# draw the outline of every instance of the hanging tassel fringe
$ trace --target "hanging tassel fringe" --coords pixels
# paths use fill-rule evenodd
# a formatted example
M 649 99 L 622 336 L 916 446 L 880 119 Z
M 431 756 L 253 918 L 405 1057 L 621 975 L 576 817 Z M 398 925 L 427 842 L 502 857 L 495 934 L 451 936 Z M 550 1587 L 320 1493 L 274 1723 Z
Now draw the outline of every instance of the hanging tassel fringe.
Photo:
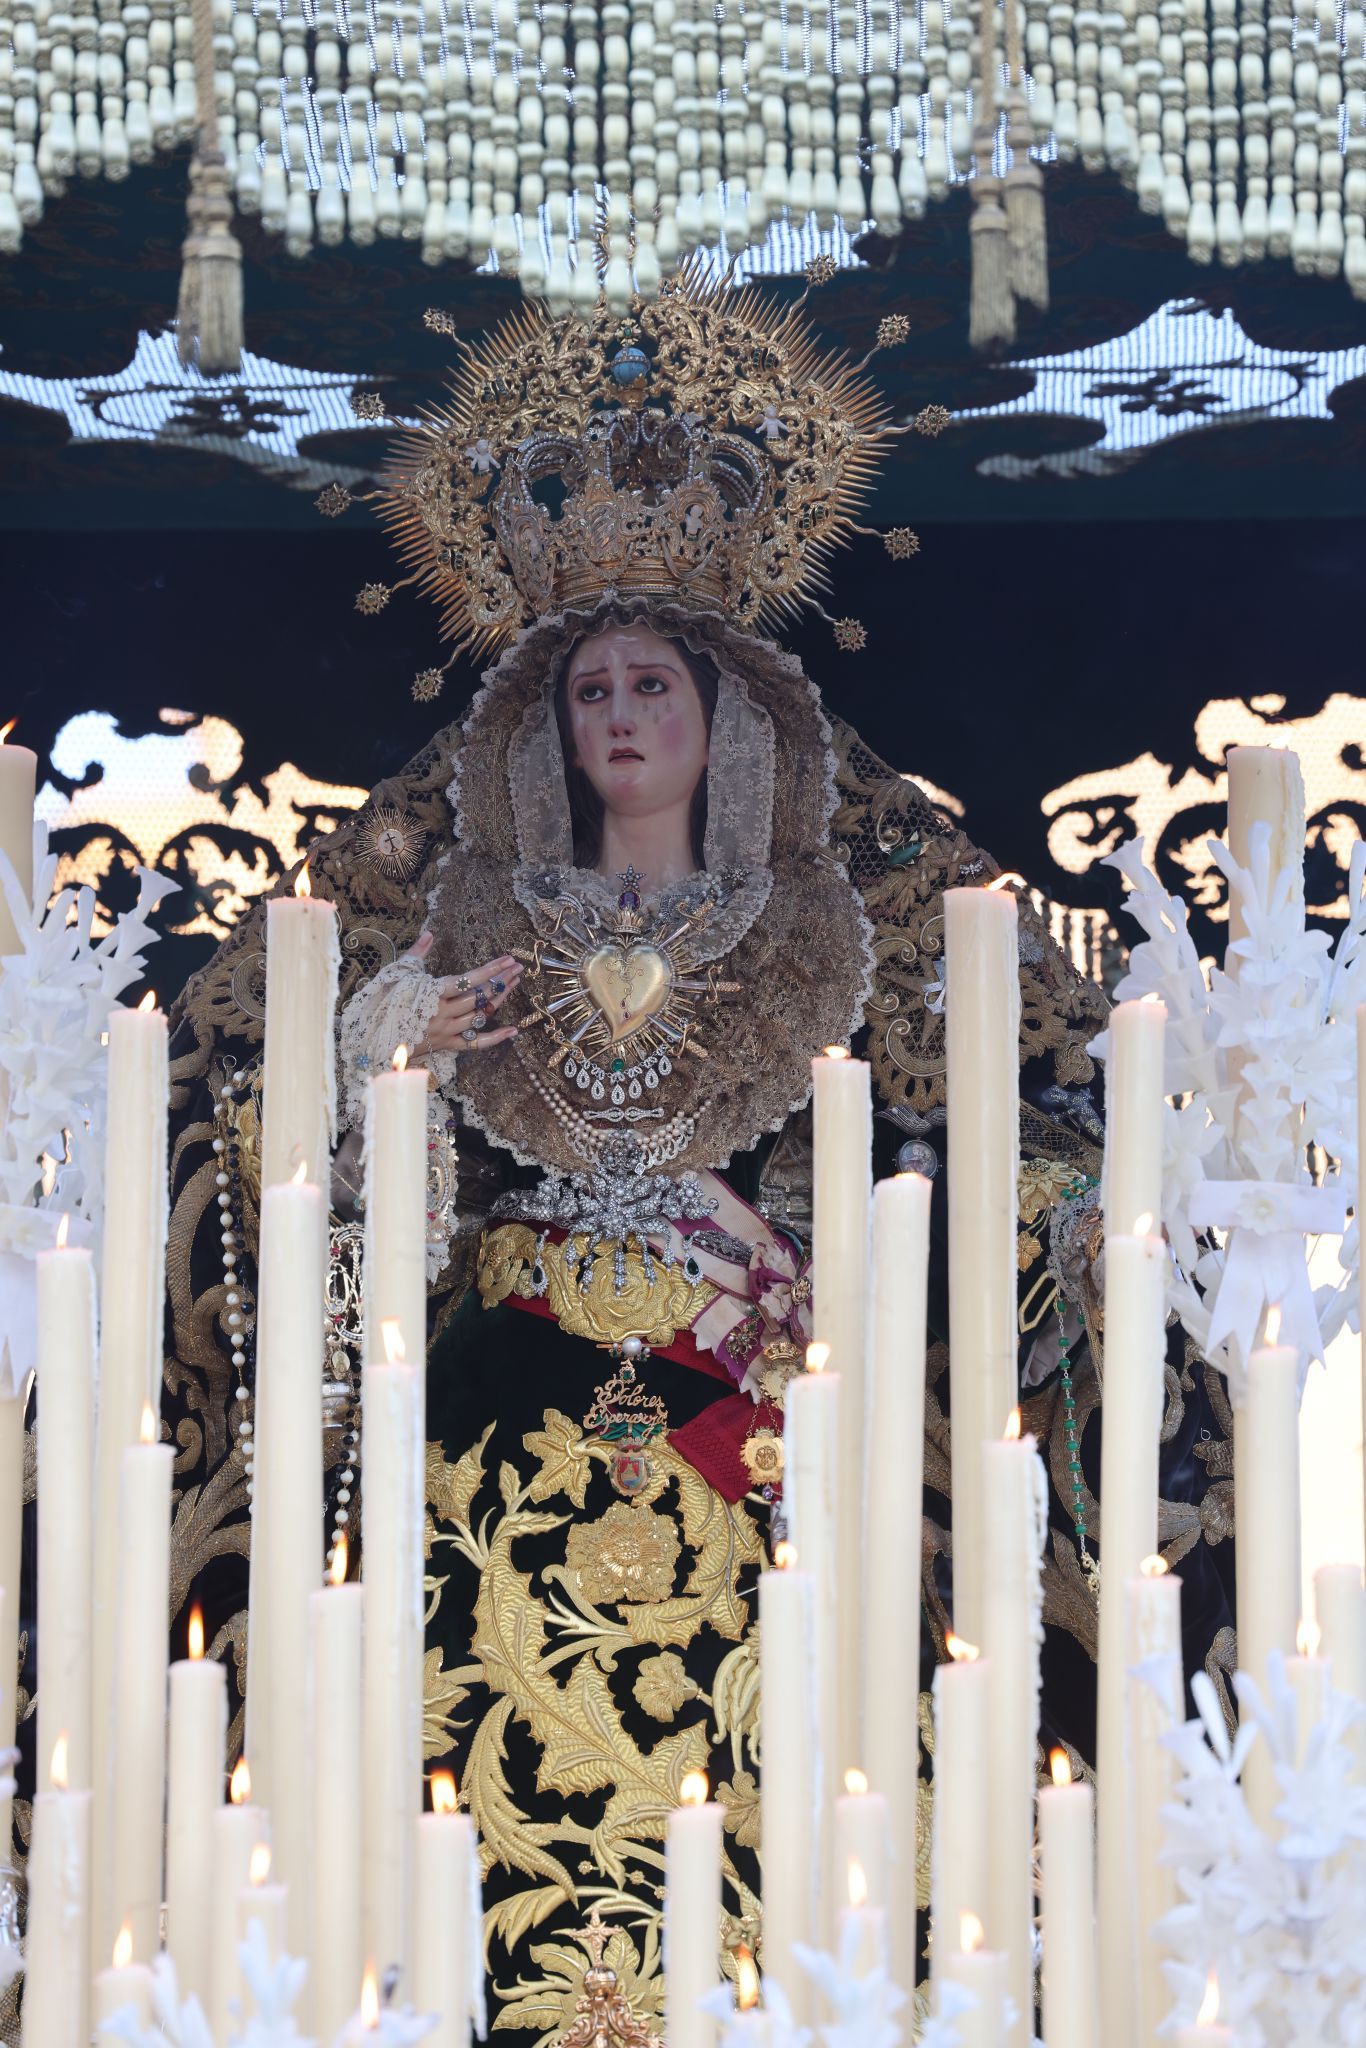
M 192 0 L 192 52 L 197 102 L 198 130 L 187 205 L 188 233 L 182 249 L 182 269 L 177 314 L 177 346 L 181 362 L 195 363 L 203 376 L 235 374 L 240 368 L 243 339 L 243 291 L 241 250 L 232 229 L 233 208 L 226 160 L 218 140 L 215 92 L 212 0 Z
M 1016 310 L 1011 278 L 1012 262 L 1009 224 L 1001 199 L 1001 181 L 993 175 L 979 174 L 973 181 L 974 206 L 970 224 L 971 267 L 970 344 L 975 350 L 992 351 L 1011 346 L 1016 339 Z
M 1026 101 L 1017 88 L 1010 94 L 1008 138 L 1013 159 L 1004 179 L 1004 202 L 1009 231 L 1012 287 L 1017 298 L 1044 312 L 1049 304 L 1046 218 L 1042 168 L 1029 157 L 1029 127 Z

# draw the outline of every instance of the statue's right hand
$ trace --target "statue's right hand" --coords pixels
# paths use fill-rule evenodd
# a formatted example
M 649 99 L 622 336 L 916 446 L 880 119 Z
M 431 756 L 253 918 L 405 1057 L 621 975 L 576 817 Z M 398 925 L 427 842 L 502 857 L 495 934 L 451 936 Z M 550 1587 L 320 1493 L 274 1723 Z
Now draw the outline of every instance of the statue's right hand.
M 516 1025 L 490 1028 L 492 1018 L 516 987 L 524 969 L 511 955 L 503 955 L 461 974 L 441 980 L 438 1009 L 429 1021 L 424 1039 L 412 1049 L 415 1059 L 434 1052 L 459 1053 L 491 1047 L 517 1036 Z M 432 933 L 424 931 L 405 957 L 420 965 L 425 963 L 433 944 Z

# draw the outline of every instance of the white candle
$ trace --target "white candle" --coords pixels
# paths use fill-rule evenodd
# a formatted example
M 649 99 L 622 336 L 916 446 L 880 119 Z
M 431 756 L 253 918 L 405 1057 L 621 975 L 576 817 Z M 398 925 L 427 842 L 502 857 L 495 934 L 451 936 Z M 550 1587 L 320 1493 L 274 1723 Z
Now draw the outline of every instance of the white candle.
M 1179 2028 L 1175 2035 L 1175 2048 L 1232 2048 L 1233 2030 L 1216 2023 L 1219 2009 L 1219 1994 L 1217 1982 L 1212 1972 L 1207 1983 L 1206 1993 L 1194 2026 Z
M 13 721 L 0 730 L 0 852 L 11 864 L 25 904 L 31 900 L 33 887 L 33 814 L 38 756 L 30 749 L 6 743 Z M 0 956 L 19 951 L 19 942 L 4 890 L 0 886 Z
M 103 2032 L 104 2023 L 130 2011 L 142 2027 L 151 2026 L 153 1974 L 148 1964 L 132 1962 L 133 1936 L 131 1926 L 125 1922 L 114 1944 L 112 1965 L 96 1973 L 93 1980 L 91 2015 L 97 2041 L 109 2039 Z
M 265 1022 L 263 1081 L 262 1179 L 265 1187 L 291 1181 L 302 1162 L 307 1183 L 328 1185 L 336 1117 L 334 1021 L 340 963 L 338 918 L 333 903 L 312 895 L 306 862 L 295 884 L 295 894 L 272 898 L 267 904 Z
M 211 1824 L 212 1896 L 209 2021 L 215 2043 L 225 2043 L 235 2029 L 231 2005 L 240 1995 L 240 1967 L 238 1957 L 238 1898 L 249 1884 L 252 1854 L 259 1844 L 270 1842 L 270 1817 L 263 1808 L 251 1802 L 251 1778 L 245 1759 L 239 1759 L 231 1777 L 230 1802 L 216 1809 Z
M 1322 1652 L 1330 1660 L 1333 1687 L 1366 1705 L 1366 1599 L 1361 1568 L 1355 1563 L 1322 1565 L 1314 1575 L 1315 1610 Z M 1366 1730 L 1359 1722 L 1346 1736 L 1357 1757 L 1356 1781 L 1360 1783 L 1366 1774 Z
M 991 1703 L 991 1669 L 974 1644 L 949 1634 L 950 1662 L 938 1664 L 933 1681 L 935 1732 L 933 1783 L 931 1878 L 932 1933 L 931 1968 L 937 1980 L 945 1957 L 956 1952 L 964 1914 L 986 1899 L 990 1880 L 991 1856 L 987 1765 Z
M 1124 1582 L 1125 1722 L 1129 1747 L 1124 1769 L 1129 1809 L 1134 1878 L 1131 1909 L 1139 1938 L 1125 1937 L 1117 1957 L 1101 1947 L 1101 1975 L 1127 1968 L 1134 1988 L 1133 2007 L 1138 2016 L 1136 2040 L 1145 2045 L 1155 2040 L 1172 2003 L 1164 1969 L 1165 1947 L 1153 1938 L 1152 1930 L 1178 1902 L 1174 1874 L 1163 1858 L 1165 1843 L 1164 1809 L 1173 1801 L 1178 1773 L 1174 1755 L 1161 1741 L 1185 1720 L 1181 1632 L 1181 1582 L 1154 1553 Z
M 482 1946 L 478 1937 L 482 1922 L 476 1828 L 472 1819 L 456 1811 L 456 1783 L 448 1772 L 436 1772 L 432 1778 L 433 1811 L 418 1816 L 417 1828 L 413 2003 L 418 2012 L 437 2015 L 437 2025 L 427 2038 L 433 2048 L 469 2048 L 474 1973 L 482 1970 Z
M 1142 1933 L 1135 1910 L 1135 1865 L 1130 1776 L 1131 1744 L 1126 1722 L 1125 1582 L 1157 1547 L 1159 1445 L 1164 1403 L 1166 1249 L 1160 1236 L 1115 1234 L 1106 1239 L 1104 1423 L 1101 1434 L 1100 1527 L 1101 1575 L 1097 1693 L 1098 1914 L 1102 1951 L 1101 1992 L 1106 2048 L 1138 2048 L 1136 1989 Z
M 833 1759 L 837 1772 L 857 1762 L 860 1749 L 860 1684 L 865 1603 L 863 1586 L 867 1372 L 866 1363 L 870 1238 L 872 1136 L 870 1067 L 835 1046 L 813 1061 L 813 1327 L 816 1338 L 830 1347 L 830 1361 L 840 1379 L 839 1470 L 836 1510 L 838 1596 L 835 1617 L 837 1649 L 834 1682 L 838 1694 L 836 1732 L 841 1747 Z
M 1011 1437 L 981 1445 L 986 1514 L 986 1581 L 983 1606 L 984 1648 L 990 1667 L 991 1732 L 986 1754 L 992 1851 L 987 1924 L 992 1947 L 1007 1957 L 1008 1982 L 1016 2016 L 1006 2036 L 1012 2044 L 1028 2040 L 1032 1995 L 1033 1883 L 1032 1872 L 1042 1593 L 1042 1556 L 1046 1530 L 1046 1482 L 1033 1437 Z
M 1296 1703 L 1296 1766 L 1302 1768 L 1310 1735 L 1326 1711 L 1332 1680 L 1329 1659 L 1319 1654 L 1320 1633 L 1316 1622 L 1306 1619 L 1300 1623 L 1297 1633 L 1297 1654 L 1285 1660 L 1285 1676 Z
M 240 1951 L 254 1923 L 259 1926 L 264 1937 L 267 1955 L 272 1964 L 289 1951 L 287 1928 L 288 1904 L 286 1886 L 269 1882 L 272 1868 L 272 1850 L 262 1841 L 253 1847 L 248 1865 L 248 1883 L 238 1891 L 236 1903 L 239 1997 L 243 2023 L 260 2013 L 246 1973 L 241 1967 Z
M 813 1654 L 814 1582 L 811 1573 L 797 1568 L 799 1554 L 790 1542 L 775 1546 L 774 1569 L 763 1572 L 759 1582 L 760 1646 L 760 1751 L 765 1763 L 760 1776 L 761 1836 L 764 1846 L 763 1900 L 766 1973 L 782 1986 L 797 2025 L 804 2023 L 810 1981 L 792 1955 L 793 1944 L 816 1946 L 818 1888 L 814 1870 L 817 1786 L 816 1688 Z
M 28 1907 L 23 2004 L 23 2040 L 46 2048 L 85 2048 L 90 2038 L 89 1975 L 83 1964 L 89 1948 L 91 1792 L 66 1789 L 65 1744 L 60 1734 L 54 1743 L 48 1790 L 38 1793 L 33 1801 L 31 1844 L 27 1868 Z
M 669 2048 L 714 2048 L 717 2030 L 716 2018 L 699 2010 L 699 2001 L 714 1988 L 718 1978 L 720 1937 L 722 1832 L 722 1807 L 707 1799 L 707 1780 L 702 1772 L 688 1772 L 681 1786 L 682 1803 L 669 1814 L 666 1836 L 666 1893 L 664 1907 L 665 2016 Z
M 331 902 L 313 896 L 306 862 L 295 883 L 295 895 L 272 899 L 267 905 L 266 993 L 262 1087 L 262 1189 L 293 1182 L 302 1165 L 304 1183 L 331 1190 L 331 1145 L 336 1129 L 335 1018 L 340 957 L 337 915 Z M 271 1661 L 276 1633 L 272 1618 L 275 1543 L 270 1492 L 259 1490 L 253 1506 L 249 1599 L 250 1627 L 246 1728 L 248 1750 L 255 1762 L 258 1797 L 272 1811 L 276 1804 L 272 1734 L 265 1724 L 267 1703 L 276 1696 Z M 272 1434 L 273 1382 L 258 1358 L 254 1421 L 258 1445 Z M 327 1210 L 322 1204 L 317 1219 L 321 1258 L 326 1256 Z
M 351 2013 L 355 1964 L 362 1951 L 362 1899 L 358 1880 L 361 1744 L 362 1586 L 345 1582 L 349 1554 L 343 1537 L 334 1550 L 328 1586 L 309 1595 L 309 1618 L 313 1665 L 313 1704 L 312 1940 L 309 1949 L 314 1986 L 312 2024 L 320 2043 L 331 2043 Z
M 1167 1013 L 1162 1003 L 1145 998 L 1116 1004 L 1108 1023 L 1109 1053 L 1105 1063 L 1105 1140 L 1103 1205 L 1107 1235 L 1141 1234 L 1138 1219 L 1147 1216 L 1149 1234 L 1160 1221 L 1162 1211 L 1164 1066 Z
M 774 2017 L 760 2005 L 760 1978 L 748 1949 L 741 1945 L 735 1951 L 736 1973 L 736 2005 L 721 2021 L 721 2048 L 771 2048 L 775 2034 Z
M 1273 1342 L 1251 1354 L 1243 1406 L 1235 1412 L 1235 1461 L 1239 1537 L 1235 1557 L 1238 1610 L 1238 1661 L 1266 1696 L 1268 1656 L 1273 1649 L 1292 1656 L 1300 1611 L 1298 1398 L 1296 1350 Z M 1279 1795 L 1268 1751 L 1258 1742 L 1244 1765 L 1243 1784 L 1249 1810 L 1260 1826 L 1269 1830 Z M 1280 1324 L 1274 1309 L 1268 1319 L 1269 1335 Z
M 384 1320 L 396 1321 L 414 1357 L 426 1330 L 427 1283 L 426 1276 L 429 1075 L 424 1067 L 407 1067 L 407 1048 L 399 1048 L 392 1071 L 375 1076 L 367 1091 L 365 1239 L 365 1355 L 382 1356 L 381 1328 Z
M 941 1958 L 939 1972 L 941 2011 L 943 2003 L 943 1985 L 955 1984 L 971 1997 L 973 2004 L 955 2017 L 956 2048 L 1003 2048 L 1009 2036 L 1005 2022 L 1006 2001 L 1012 1988 L 1005 1955 L 982 1947 L 982 1926 L 977 1916 L 969 1912 L 962 1915 L 960 1946 L 948 1949 Z M 1010 2032 L 1019 2033 L 1018 2023 Z
M 25 1444 L 24 1399 L 15 1396 L 0 1398 L 0 1754 L 14 1749 L 16 1726 L 16 1677 L 18 1666 Z M 0 1793 L 0 1865 L 13 1863 L 12 1795 Z M 8 1780 L 9 1768 L 0 1764 L 0 1779 Z
M 111 1828 L 111 1916 L 114 1928 L 131 1925 L 134 1960 L 150 1959 L 159 1951 L 163 1868 L 163 1820 L 165 1804 L 171 1490 L 174 1450 L 153 1440 L 156 1421 L 150 1405 L 144 1409 L 143 1440 L 124 1451 L 120 1511 L 113 1540 L 118 1550 L 118 1600 L 113 1697 Z
M 916 1982 L 915 1876 L 917 1860 L 917 1744 L 906 1735 L 916 1727 L 920 1681 L 921 1609 L 920 1572 L 907 1564 L 921 1554 L 926 1316 L 931 1182 L 920 1175 L 904 1174 L 879 1182 L 874 1199 L 874 1281 L 870 1372 L 868 1509 L 870 1524 L 864 1556 L 864 1601 L 871 1624 L 865 1629 L 864 1746 L 869 1782 L 887 1799 L 893 1855 L 885 1894 L 869 1868 L 871 1897 L 889 1909 L 892 1978 L 907 1990 Z
M 1020 1006 L 1016 901 L 1009 892 L 992 888 L 945 890 L 948 1176 L 949 1229 L 951 1458 L 954 1628 L 966 1640 L 983 1642 L 985 1523 L 981 1444 L 999 1436 L 1017 1399 L 1017 1261 L 1018 1103 Z
M 92 1253 L 63 1245 L 37 1255 L 38 1457 L 38 1652 L 39 1662 L 37 1755 L 49 1756 L 58 1733 L 67 1734 L 69 1784 L 82 1790 L 92 1784 L 92 1705 L 91 1646 L 93 1427 L 95 1392 L 95 1289 Z
M 1099 2048 L 1095 1912 L 1094 1799 L 1090 1785 L 1072 1782 L 1066 1753 L 1055 1749 L 1052 1758 L 1053 1783 L 1038 1794 L 1041 1885 L 1043 2038 L 1050 2048 Z
M 362 1555 L 363 1641 L 362 1695 L 364 1930 L 365 1949 L 382 1971 L 409 1963 L 416 1819 L 422 1809 L 423 1553 L 424 1450 L 417 1368 L 403 1361 L 400 1333 L 388 1323 L 384 1335 L 393 1348 L 393 1362 L 363 1368 L 363 1451 L 365 1490 L 365 1525 Z
M 272 1851 L 277 1878 L 289 1891 L 290 1953 L 306 1954 L 310 1925 L 313 1734 L 310 1698 L 309 1602 L 323 1574 L 322 1400 L 326 1219 L 325 1195 L 317 1185 L 292 1182 L 266 1187 L 262 1193 L 257 1358 L 258 1413 L 255 1510 L 269 1530 L 266 1667 L 270 1686 L 265 1714 L 258 1703 L 251 1719 L 259 1748 L 251 1753 L 258 1795 L 272 1813 Z M 267 1589 L 260 1573 L 253 1582 L 249 1629 L 248 1700 L 261 1683 L 256 1658 L 261 1626 L 255 1603 Z M 269 1385 L 264 1421 L 259 1419 L 260 1390 Z M 259 1521 L 253 1532 L 253 1547 L 262 1540 Z
M 857 1864 L 860 1875 L 856 1888 L 862 1895 L 856 1900 L 851 1897 L 848 1903 L 885 1909 L 891 1894 L 891 1870 L 899 1849 L 891 1834 L 889 1805 L 885 1795 L 869 1789 L 868 1779 L 862 1772 L 852 1768 L 844 1773 L 844 1790 L 835 1800 L 833 1834 L 836 1870 L 848 1887 L 850 1865 Z
M 845 1881 L 848 1902 L 837 1915 L 836 1953 L 842 1958 L 849 1958 L 850 1974 L 855 1981 L 860 1981 L 889 1966 L 887 1913 L 885 1907 L 871 1903 L 869 1886 L 861 1860 L 851 1853 L 846 1860 Z
M 1305 793 L 1298 755 L 1288 749 L 1244 746 L 1228 748 L 1226 755 L 1228 782 L 1228 845 L 1236 861 L 1245 868 L 1250 860 L 1252 827 L 1262 822 L 1270 828 L 1271 877 L 1286 869 L 1296 878 L 1299 899 L 1303 903 L 1303 868 L 1305 844 Z M 1229 944 L 1247 936 L 1237 903 L 1230 903 Z M 1230 972 L 1236 972 L 1236 961 L 1230 964 Z
M 212 1821 L 221 1801 L 228 1717 L 226 1670 L 217 1660 L 205 1660 L 202 1616 L 197 1605 L 192 1611 L 189 1628 L 189 1657 L 171 1665 L 168 1755 L 166 1919 L 166 1947 L 174 1961 L 182 2000 L 194 1995 L 207 2012 L 210 1994 L 213 1873 Z
M 92 1630 L 92 1692 L 101 1705 L 114 1697 L 115 1635 L 123 1545 L 119 1516 L 124 1452 L 138 1440 L 145 1405 L 159 1415 L 165 1297 L 164 1260 L 169 1194 L 167 1151 L 168 1074 L 167 1021 L 161 1010 L 117 1008 L 108 1018 L 108 1074 L 95 1471 Z M 94 1715 L 92 1745 L 94 1786 L 92 1932 L 94 1968 L 105 1968 L 120 1921 L 110 1906 L 108 1886 L 112 1860 L 112 1718 L 103 1710 Z M 167 1600 L 163 1579 L 162 1618 Z
M 789 1383 L 785 1405 L 784 1495 L 790 1536 L 802 1568 L 811 1579 L 811 1659 L 809 1683 L 814 1687 L 814 1720 L 817 1766 L 811 1784 L 812 1852 L 806 1881 L 815 1887 L 821 1946 L 833 1936 L 833 1910 L 843 1899 L 843 1887 L 832 1893 L 833 1861 L 830 1832 L 830 1789 L 841 1781 L 836 1759 L 844 1751 L 838 1724 L 840 1693 L 834 1679 L 838 1653 L 837 1510 L 841 1375 L 825 1371 L 825 1345 L 808 1346 L 807 1371 Z

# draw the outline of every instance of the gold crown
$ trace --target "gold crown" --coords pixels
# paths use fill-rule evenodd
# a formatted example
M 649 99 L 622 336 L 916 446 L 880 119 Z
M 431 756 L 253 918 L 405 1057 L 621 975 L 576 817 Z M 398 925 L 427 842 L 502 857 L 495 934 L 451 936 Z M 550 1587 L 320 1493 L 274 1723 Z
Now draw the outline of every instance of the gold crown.
M 819 347 L 803 315 L 804 302 L 774 304 L 749 285 L 735 290 L 694 263 L 623 321 L 602 302 L 588 320 L 527 306 L 479 345 L 464 345 L 445 405 L 400 439 L 375 497 L 410 574 L 437 598 L 453 653 L 494 649 L 549 609 L 591 603 L 608 593 L 651 594 L 726 612 L 744 627 L 766 627 L 825 590 L 828 557 L 846 539 L 873 484 L 879 454 L 899 432 L 865 367 Z M 877 345 L 904 338 L 905 320 L 883 321 Z M 434 313 L 427 324 L 453 333 L 448 317 Z

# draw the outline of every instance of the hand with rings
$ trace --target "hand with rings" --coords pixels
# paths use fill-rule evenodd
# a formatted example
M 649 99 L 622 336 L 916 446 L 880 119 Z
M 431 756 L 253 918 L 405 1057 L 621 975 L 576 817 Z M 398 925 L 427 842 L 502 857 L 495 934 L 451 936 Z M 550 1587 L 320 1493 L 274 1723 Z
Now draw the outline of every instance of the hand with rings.
M 521 964 L 507 954 L 460 975 L 443 978 L 439 983 L 440 999 L 421 1042 L 412 1049 L 415 1059 L 434 1052 L 459 1053 L 475 1048 L 486 1049 L 516 1037 L 519 1028 L 512 1024 L 494 1028 L 491 1020 L 517 986 L 523 971 Z M 406 957 L 418 963 L 425 961 L 433 945 L 432 933 L 424 931 Z

